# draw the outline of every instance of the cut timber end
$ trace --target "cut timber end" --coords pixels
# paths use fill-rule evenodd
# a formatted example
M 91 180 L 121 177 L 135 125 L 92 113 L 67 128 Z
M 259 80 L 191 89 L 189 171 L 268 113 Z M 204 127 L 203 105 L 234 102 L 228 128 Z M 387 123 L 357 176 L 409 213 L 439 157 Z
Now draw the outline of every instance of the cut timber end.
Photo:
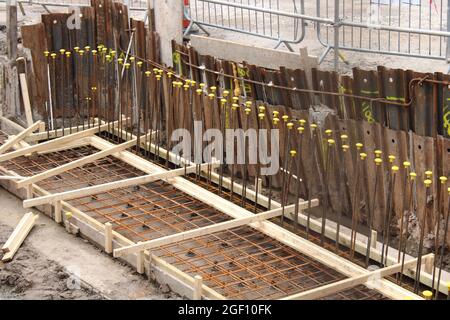
M 2 248 L 2 251 L 7 253 L 2 258 L 3 262 L 11 261 L 14 256 L 21 245 L 35 224 L 37 219 L 38 219 L 39 215 L 30 212 L 25 214 L 13 232 L 10 237 Z

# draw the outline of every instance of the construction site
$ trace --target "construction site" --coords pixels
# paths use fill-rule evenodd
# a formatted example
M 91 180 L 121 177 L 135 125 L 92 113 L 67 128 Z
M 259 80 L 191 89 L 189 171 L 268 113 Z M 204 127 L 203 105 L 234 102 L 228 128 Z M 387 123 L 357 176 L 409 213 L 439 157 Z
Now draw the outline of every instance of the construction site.
M 0 300 L 450 300 L 450 1 L 407 0 L 0 0 Z

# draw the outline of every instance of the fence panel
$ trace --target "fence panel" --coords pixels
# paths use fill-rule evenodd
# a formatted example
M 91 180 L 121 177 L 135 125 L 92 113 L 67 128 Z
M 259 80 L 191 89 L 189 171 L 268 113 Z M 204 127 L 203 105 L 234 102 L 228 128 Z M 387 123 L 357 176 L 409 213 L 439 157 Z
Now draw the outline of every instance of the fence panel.
M 221 1 L 211 0 L 191 0 L 188 17 L 191 21 L 191 25 L 186 31 L 187 34 L 193 25 L 212 27 L 265 38 L 278 41 L 275 48 L 279 47 L 283 42 L 291 51 L 290 44 L 301 43 L 305 34 L 305 20 L 295 17 L 283 15 L 281 12 L 297 13 L 304 14 L 304 0 L 280 1 L 282 0 L 225 0 Z M 286 28 L 286 26 L 292 26 L 292 28 Z
M 447 37 L 438 33 L 442 31 L 447 32 L 447 19 L 448 1 L 426 0 L 341 0 L 339 6 L 340 25 L 339 32 L 339 45 L 340 49 L 356 51 L 437 59 L 445 59 L 447 55 Z M 329 24 L 318 24 L 317 33 L 319 41 L 326 47 L 334 47 L 334 27 Z M 334 1 L 326 0 L 316 0 L 316 16 L 333 19 L 335 10 Z

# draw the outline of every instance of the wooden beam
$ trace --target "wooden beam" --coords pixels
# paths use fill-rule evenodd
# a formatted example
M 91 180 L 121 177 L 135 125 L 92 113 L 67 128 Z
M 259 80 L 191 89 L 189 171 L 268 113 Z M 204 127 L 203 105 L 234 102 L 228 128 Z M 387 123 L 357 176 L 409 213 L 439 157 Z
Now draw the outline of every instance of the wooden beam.
M 30 218 L 33 216 L 33 212 L 28 212 L 23 216 L 15 228 L 13 232 L 8 239 L 4 244 L 1 249 L 2 253 L 6 253 L 10 251 L 10 248 L 17 236 L 17 235 Z
M 72 141 L 76 139 L 80 139 L 89 136 L 91 136 L 100 131 L 105 131 L 108 127 L 107 123 L 98 127 L 99 126 L 92 128 L 88 129 L 58 138 L 49 141 L 25 148 L 11 152 L 6 154 L 0 155 L 0 162 L 1 162 L 13 159 L 17 157 L 36 152 L 43 151 L 47 149 L 63 145 L 68 142 Z
M 45 128 L 40 132 L 32 134 L 24 139 L 26 140 L 24 141 L 31 142 L 38 142 L 42 140 L 47 140 L 54 139 L 59 137 L 64 136 L 77 132 L 83 131 L 83 128 L 87 128 L 87 124 L 83 124 L 85 125 L 80 125 L 71 127 L 67 127 L 63 129 L 58 129 L 46 131 Z M 94 120 L 94 123 L 91 122 L 91 126 L 94 127 L 98 127 L 98 120 Z
M 27 208 L 44 204 L 52 203 L 58 201 L 64 201 L 102 193 L 121 188 L 145 184 L 158 180 L 171 178 L 182 175 L 196 172 L 197 166 L 193 165 L 184 168 L 180 168 L 168 171 L 153 173 L 146 175 L 107 183 L 88 187 L 49 195 L 32 199 L 26 200 L 23 203 L 24 208 Z M 207 167 L 209 164 L 202 164 L 201 167 Z M 217 162 L 216 164 L 212 164 L 212 166 L 218 166 Z
M 356 275 L 364 274 L 366 270 L 350 261 L 331 252 L 269 221 L 264 221 L 251 224 L 252 227 L 292 248 L 345 275 L 352 277 Z M 253 213 L 199 186 L 181 177 L 174 177 L 170 182 L 174 187 L 226 214 L 234 218 L 240 218 L 254 215 Z M 386 296 L 395 299 L 404 299 L 405 296 L 410 296 L 414 299 L 423 299 L 423 298 L 387 280 L 384 279 L 380 281 L 380 292 Z M 144 161 L 138 165 L 140 169 L 145 172 L 163 172 L 166 170 L 148 161 Z M 123 150 L 121 154 L 120 159 L 130 164 L 139 163 L 142 159 L 136 155 Z M 93 137 L 93 141 L 97 148 L 107 148 L 112 144 L 98 137 Z
M 270 219 L 282 215 L 283 210 L 280 208 L 256 214 L 248 217 L 238 218 L 232 220 L 214 224 L 203 227 L 182 232 L 147 241 L 134 245 L 120 248 L 114 250 L 114 257 L 119 257 L 124 256 L 145 250 L 148 250 L 153 248 L 175 243 L 186 240 L 238 227 Z M 285 207 L 285 212 L 293 212 L 295 208 L 295 205 L 290 205 Z M 301 202 L 300 207 L 307 207 L 307 202 Z
M 40 125 L 41 121 L 37 121 L 29 127 L 13 137 L 11 137 L 1 146 L 0 147 L 0 154 L 2 154 L 7 151 L 11 148 L 16 144 L 23 140 L 23 139 L 34 131 L 37 130 Z
M 93 162 L 97 160 L 108 156 L 114 153 L 119 152 L 128 148 L 136 144 L 137 138 L 132 140 L 128 141 L 110 148 L 111 149 L 102 150 L 98 152 L 65 164 L 40 173 L 30 177 L 18 182 L 17 185 L 18 188 L 22 188 L 32 183 L 36 183 L 43 180 L 68 171 L 85 165 Z
M 0 119 L 2 124 L 2 130 L 7 131 L 8 134 L 14 134 L 12 133 L 17 132 L 19 133 L 26 129 L 20 125 L 3 116 L 0 115 Z
M 2 258 L 2 262 L 12 261 L 12 259 L 35 224 L 39 216 L 36 214 L 31 213 L 31 215 L 27 214 L 21 219 L 25 219 L 24 223 L 19 224 L 17 232 L 13 232 L 11 239 L 12 240 L 8 239 L 8 246 L 4 248 L 8 251 Z
M 24 107 L 26 119 L 28 127 L 30 127 L 33 123 L 33 119 L 31 110 L 31 106 L 28 89 L 26 76 L 25 73 L 20 73 L 19 78 L 21 88 L 22 96 Z
M 370 282 L 377 282 L 372 284 L 375 288 L 379 281 L 385 277 L 401 271 L 402 267 L 402 263 L 398 263 L 393 265 L 373 271 L 368 271 L 367 273 L 322 286 L 286 297 L 280 300 L 310 300 L 319 299 L 354 287 L 363 284 Z M 404 263 L 404 269 L 410 269 L 415 267 L 417 262 L 417 257 Z M 424 261 L 432 261 L 434 257 L 434 254 L 429 254 L 423 257 Z

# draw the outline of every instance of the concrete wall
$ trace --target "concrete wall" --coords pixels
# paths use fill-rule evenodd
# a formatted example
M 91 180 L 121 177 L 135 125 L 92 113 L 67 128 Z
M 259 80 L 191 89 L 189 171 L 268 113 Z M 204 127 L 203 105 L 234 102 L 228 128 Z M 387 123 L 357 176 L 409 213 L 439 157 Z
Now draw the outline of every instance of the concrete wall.
M 314 61 L 318 58 L 310 57 L 304 57 L 297 53 L 285 51 L 264 48 L 230 41 L 211 38 L 207 37 L 191 35 L 190 40 L 192 45 L 200 54 L 213 56 L 217 58 L 239 62 L 246 61 L 252 64 L 272 69 L 277 69 L 281 66 L 291 69 L 305 69 L 318 66 Z
M 191 44 L 201 55 L 210 55 L 220 59 L 238 62 L 246 61 L 251 64 L 263 67 L 277 70 L 282 66 L 291 69 L 301 69 L 305 70 L 308 83 L 311 87 L 312 81 L 312 74 L 311 69 L 319 66 L 317 57 L 308 55 L 307 48 L 301 48 L 299 53 L 270 49 L 229 41 L 200 36 L 190 35 Z
M 183 7 L 183 0 L 158 0 L 154 2 L 155 29 L 160 34 L 161 56 L 162 62 L 168 66 L 173 66 L 172 59 L 172 46 L 171 41 L 174 40 L 181 44 L 182 40 L 182 29 Z

